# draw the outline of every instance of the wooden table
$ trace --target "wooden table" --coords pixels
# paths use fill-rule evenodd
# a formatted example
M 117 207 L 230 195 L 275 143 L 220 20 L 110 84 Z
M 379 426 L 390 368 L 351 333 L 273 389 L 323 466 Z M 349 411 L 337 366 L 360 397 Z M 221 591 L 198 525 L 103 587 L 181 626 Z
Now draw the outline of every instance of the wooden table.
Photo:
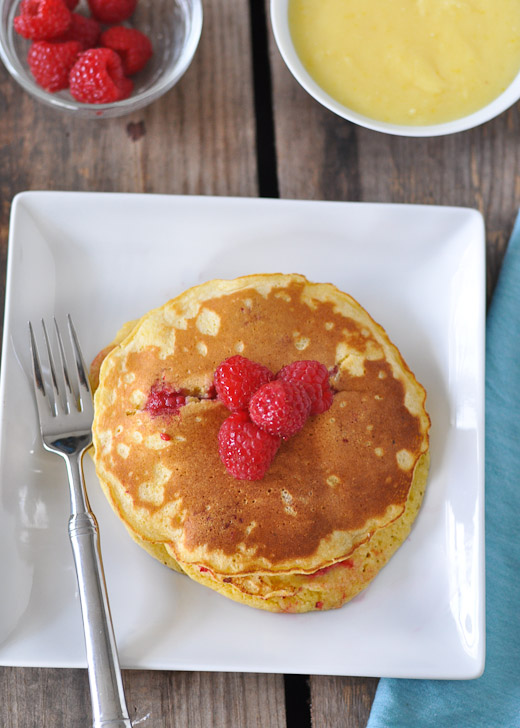
M 492 292 L 520 200 L 520 126 L 517 106 L 476 130 L 432 139 L 398 138 L 375 133 L 350 124 L 322 108 L 299 87 L 286 68 L 274 44 L 268 17 L 268 3 L 260 0 L 204 0 L 204 31 L 196 58 L 181 82 L 159 102 L 126 118 L 92 122 L 70 119 L 36 103 L 0 67 L 0 226 L 1 282 L 4 289 L 10 207 L 13 196 L 23 190 L 74 190 L 246 196 L 457 205 L 478 208 L 485 216 L 487 228 L 488 298 Z M 226 728 L 358 728 L 365 725 L 378 681 L 372 678 L 171 672 L 125 671 L 124 678 L 131 718 L 142 728 Z M 9 728 L 78 728 L 89 725 L 90 703 L 86 670 L 72 670 L 0 667 L 0 724 Z

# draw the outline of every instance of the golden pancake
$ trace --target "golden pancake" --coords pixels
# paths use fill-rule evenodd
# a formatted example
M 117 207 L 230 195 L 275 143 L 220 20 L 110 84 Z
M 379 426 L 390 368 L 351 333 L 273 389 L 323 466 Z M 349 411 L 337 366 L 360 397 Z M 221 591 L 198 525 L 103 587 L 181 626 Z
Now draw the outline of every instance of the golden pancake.
M 265 274 L 228 281 L 214 280 L 189 290 L 127 326 L 115 342 L 98 357 L 95 370 L 102 359 L 95 399 L 94 440 L 96 470 L 108 499 L 135 539 L 160 560 L 233 599 L 274 611 L 302 611 L 339 606 L 365 586 L 405 538 L 418 509 L 426 481 L 429 419 L 424 407 L 425 393 L 384 331 L 355 300 L 332 285 L 311 283 L 299 275 Z M 283 442 L 266 475 L 259 481 L 238 480 L 227 472 L 218 455 L 218 432 L 229 411 L 214 395 L 213 372 L 223 360 L 238 353 L 275 371 L 296 360 L 318 360 L 328 368 L 334 396 L 330 410 L 309 418 L 300 432 Z M 176 415 L 153 416 L 146 406 L 151 390 L 161 383 L 185 398 Z M 371 568 L 360 569 L 360 559 L 370 560 Z
M 264 574 L 235 577 L 226 577 L 214 575 L 205 568 L 191 565 L 185 567 L 187 574 L 195 580 L 234 600 L 269 611 L 290 613 L 338 608 L 355 596 L 369 584 L 407 537 L 421 505 L 429 466 L 429 453 L 425 453 L 419 460 L 403 515 L 394 522 L 376 531 L 370 539 L 353 551 L 348 558 L 309 574 L 268 575 Z

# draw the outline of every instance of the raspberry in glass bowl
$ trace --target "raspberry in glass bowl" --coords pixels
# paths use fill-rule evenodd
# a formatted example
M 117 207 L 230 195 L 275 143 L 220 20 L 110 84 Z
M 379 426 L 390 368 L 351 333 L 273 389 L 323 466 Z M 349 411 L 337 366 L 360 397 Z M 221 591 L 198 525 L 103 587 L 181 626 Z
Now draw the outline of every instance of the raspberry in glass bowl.
M 202 0 L 106 0 L 41 0 L 0 0 L 0 58 L 14 79 L 31 95 L 47 105 L 83 118 L 108 118 L 126 115 L 151 103 L 175 85 L 190 65 L 197 48 L 202 28 Z M 73 76 L 72 90 L 65 80 L 78 60 Z M 78 58 L 73 59 L 74 43 L 83 45 L 78 52 Z M 100 46 L 108 47 L 111 52 L 90 52 Z M 86 82 L 92 75 L 97 79 L 94 88 Z M 139 33 L 121 32 L 113 28 L 133 29 Z M 106 5 L 109 9 L 106 18 L 102 11 Z M 68 47 L 57 47 L 66 42 Z

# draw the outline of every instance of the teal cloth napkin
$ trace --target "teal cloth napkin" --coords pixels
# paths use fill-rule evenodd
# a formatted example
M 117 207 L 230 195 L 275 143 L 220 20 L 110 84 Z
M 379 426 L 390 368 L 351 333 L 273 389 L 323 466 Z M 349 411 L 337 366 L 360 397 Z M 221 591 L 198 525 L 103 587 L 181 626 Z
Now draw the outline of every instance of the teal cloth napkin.
M 514 227 L 487 319 L 486 370 L 486 604 L 486 665 L 483 675 L 476 680 L 460 681 L 382 679 L 379 684 L 367 728 L 520 728 L 520 213 Z

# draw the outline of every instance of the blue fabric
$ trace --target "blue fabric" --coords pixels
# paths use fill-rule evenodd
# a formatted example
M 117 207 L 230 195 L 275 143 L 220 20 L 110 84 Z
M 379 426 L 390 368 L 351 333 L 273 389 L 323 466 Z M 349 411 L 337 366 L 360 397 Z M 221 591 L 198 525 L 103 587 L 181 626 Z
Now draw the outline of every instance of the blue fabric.
M 486 665 L 482 678 L 466 681 L 439 681 L 383 679 L 379 684 L 367 728 L 520 728 L 520 403 L 520 214 L 512 234 L 487 319 L 486 372 L 486 504 Z

